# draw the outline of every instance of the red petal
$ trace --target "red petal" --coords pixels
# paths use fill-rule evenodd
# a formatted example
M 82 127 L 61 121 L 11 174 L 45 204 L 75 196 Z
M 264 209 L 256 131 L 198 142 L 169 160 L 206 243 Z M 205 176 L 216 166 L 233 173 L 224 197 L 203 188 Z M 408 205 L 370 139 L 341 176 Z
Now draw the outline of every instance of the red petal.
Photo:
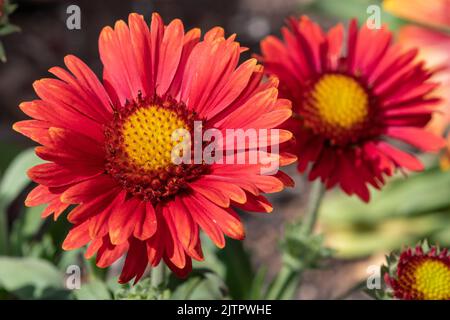
M 135 226 L 134 233 L 133 233 L 136 238 L 140 240 L 145 240 L 153 236 L 157 229 L 157 221 L 155 213 L 155 210 L 153 206 L 150 202 L 144 203 L 146 202 L 141 202 L 140 206 L 137 208 L 139 219 Z
M 418 148 L 424 151 L 438 151 L 447 145 L 444 139 L 424 130 L 425 129 L 420 128 L 408 127 L 389 127 L 386 133 L 391 137 L 401 140 Z
M 201 228 L 210 238 L 214 242 L 217 247 L 222 248 L 225 246 L 225 240 L 222 232 L 217 224 L 212 220 L 210 218 L 207 213 L 205 208 L 197 201 L 192 197 L 183 197 L 183 201 L 186 207 L 190 209 L 191 215 L 196 223 L 198 223 Z
M 165 29 L 164 34 L 160 47 L 159 58 L 159 65 L 157 77 L 156 91 L 158 95 L 164 95 L 169 88 L 176 73 L 181 57 L 183 46 L 184 30 L 182 22 L 178 19 L 174 19 Z
M 419 160 L 413 156 L 396 148 L 385 142 L 380 142 L 377 144 L 377 148 L 384 153 L 399 167 L 403 167 L 410 170 L 415 171 L 422 171 L 424 168 L 423 164 Z
M 91 239 L 89 233 L 89 221 L 86 221 L 82 223 L 73 227 L 69 232 L 66 237 L 61 247 L 65 250 L 71 250 L 79 248 L 85 245 L 91 241 Z
M 109 234 L 111 243 L 116 245 L 123 243 L 127 241 L 131 235 L 135 227 L 135 225 L 139 223 L 139 215 L 140 213 L 138 209 L 141 203 L 140 199 L 133 198 L 123 203 L 119 204 L 111 210 L 111 213 L 108 220 Z
M 126 283 L 135 277 L 134 284 L 136 284 L 143 275 L 148 264 L 147 255 L 147 251 L 146 247 L 145 242 L 140 240 L 132 239 L 130 243 L 129 249 L 122 272 L 119 278 L 119 283 Z
M 112 189 L 116 186 L 116 182 L 113 179 L 106 175 L 100 175 L 100 176 L 89 179 L 68 188 L 61 196 L 61 200 L 66 203 L 73 204 L 88 202 Z

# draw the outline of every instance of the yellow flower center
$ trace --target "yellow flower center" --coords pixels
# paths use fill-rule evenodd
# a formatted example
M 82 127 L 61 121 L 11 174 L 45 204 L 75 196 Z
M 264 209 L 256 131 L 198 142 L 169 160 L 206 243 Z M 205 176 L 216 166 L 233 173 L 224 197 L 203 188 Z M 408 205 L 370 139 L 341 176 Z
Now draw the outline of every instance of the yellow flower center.
M 354 79 L 345 75 L 335 74 L 329 74 L 323 76 L 315 85 L 311 95 L 314 100 L 314 105 L 322 121 L 331 126 L 336 128 L 347 129 L 353 128 L 357 124 L 364 122 L 368 114 L 369 98 L 364 88 Z
M 138 108 L 123 122 L 122 131 L 124 149 L 130 160 L 136 165 L 147 171 L 157 171 L 161 169 L 166 168 L 173 164 L 172 157 L 172 151 L 176 145 L 183 141 L 178 129 L 189 130 L 189 126 L 185 122 L 176 112 L 159 106 L 151 105 L 152 106 Z M 174 139 L 171 135 L 175 132 Z
M 443 300 L 450 299 L 450 269 L 444 262 L 437 260 L 427 260 L 418 265 L 414 272 L 415 281 L 414 284 L 414 288 L 423 295 L 423 299 L 428 300 Z

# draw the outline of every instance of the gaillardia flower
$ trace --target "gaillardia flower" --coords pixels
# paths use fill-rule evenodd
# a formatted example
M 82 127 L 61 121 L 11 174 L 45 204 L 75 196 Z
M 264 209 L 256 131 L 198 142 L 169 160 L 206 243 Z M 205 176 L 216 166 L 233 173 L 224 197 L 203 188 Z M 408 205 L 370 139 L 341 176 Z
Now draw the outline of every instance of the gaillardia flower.
M 389 263 L 387 267 L 389 271 L 384 276 L 386 284 L 395 298 L 407 300 L 450 300 L 450 256 L 447 249 L 440 250 L 436 247 L 426 248 L 420 245 L 413 249 L 409 248 L 405 250 L 396 258 L 394 257 L 388 258 Z
M 311 163 L 309 174 L 311 181 L 319 177 L 328 188 L 338 185 L 348 194 L 355 194 L 365 201 L 369 201 L 368 184 L 380 189 L 384 183 L 385 175 L 391 176 L 396 168 L 418 171 L 423 169 L 423 164 L 412 155 L 399 149 L 397 145 L 391 144 L 392 140 L 398 140 L 425 151 L 436 151 L 443 147 L 443 139 L 424 130 L 439 99 L 430 95 L 437 85 L 429 81 L 432 72 L 425 69 L 422 63 L 415 63 L 416 50 L 402 51 L 400 47 L 391 44 L 391 33 L 384 28 L 371 30 L 366 26 L 358 29 L 355 19 L 350 23 L 346 47 L 344 48 L 344 28 L 341 23 L 325 33 L 317 24 L 302 16 L 300 20 L 293 18 L 289 20 L 289 26 L 282 29 L 283 41 L 273 36 L 269 36 L 261 42 L 262 59 L 267 73 L 278 76 L 280 83 L 280 95 L 293 101 L 293 117 L 285 124 L 296 136 L 296 153 L 299 157 L 298 168 L 300 172 L 306 171 Z
M 398 41 L 406 47 L 420 47 L 420 53 L 419 57 L 424 58 L 430 66 L 441 69 L 434 75 L 433 80 L 441 84 L 438 93 L 442 100 L 441 106 L 427 126 L 429 131 L 438 134 L 445 134 L 450 124 L 450 35 L 448 31 L 450 30 L 450 0 L 436 0 L 431 4 L 423 0 L 410 0 L 406 7 L 404 2 L 399 0 L 386 0 L 382 2 L 385 10 L 410 22 L 404 26 L 399 30 Z M 441 157 L 441 167 L 445 170 L 450 170 L 450 134 L 447 134 L 447 145 Z
M 76 206 L 67 216 L 73 225 L 63 244 L 63 249 L 70 250 L 89 244 L 85 257 L 89 258 L 95 254 L 98 267 L 107 267 L 126 254 L 125 262 L 119 281 L 124 283 L 134 278 L 138 281 L 148 265 L 157 266 L 162 259 L 180 277 L 186 276 L 191 269 L 192 259 L 203 260 L 199 231 L 203 230 L 219 248 L 225 247 L 224 235 L 236 239 L 244 239 L 244 230 L 239 217 L 232 207 L 259 212 L 271 212 L 271 204 L 260 194 L 280 191 L 293 181 L 280 171 L 269 175 L 261 175 L 262 163 L 249 164 L 191 163 L 173 163 L 172 153 L 180 139 L 173 139 L 173 134 L 178 128 L 192 133 L 195 122 L 200 121 L 205 130 L 213 128 L 220 132 L 226 129 L 274 129 L 291 116 L 290 101 L 278 98 L 277 82 L 274 78 L 262 84 L 263 70 L 253 58 L 239 65 L 240 54 L 245 50 L 235 40 L 235 34 L 225 39 L 223 29 L 216 27 L 206 33 L 202 39 L 199 28 L 186 33 L 180 19 L 165 26 L 159 14 L 153 14 L 150 28 L 139 14 L 130 14 L 127 26 L 124 20 L 102 30 L 99 40 L 100 56 L 104 66 L 102 83 L 84 63 L 74 56 L 66 56 L 65 61 L 68 71 L 56 66 L 49 71 L 59 79 L 43 79 L 33 83 L 40 100 L 21 103 L 20 108 L 33 119 L 16 123 L 13 128 L 42 145 L 36 148 L 37 155 L 48 162 L 31 168 L 28 173 L 31 179 L 39 184 L 27 197 L 26 206 L 48 204 L 42 216 L 54 215 L 55 219 L 70 205 Z M 280 129 L 278 139 L 265 144 L 273 147 L 291 138 L 290 132 Z M 295 156 L 281 153 L 277 155 L 280 166 L 295 162 Z M 233 153 L 234 144 L 227 144 L 223 148 Z

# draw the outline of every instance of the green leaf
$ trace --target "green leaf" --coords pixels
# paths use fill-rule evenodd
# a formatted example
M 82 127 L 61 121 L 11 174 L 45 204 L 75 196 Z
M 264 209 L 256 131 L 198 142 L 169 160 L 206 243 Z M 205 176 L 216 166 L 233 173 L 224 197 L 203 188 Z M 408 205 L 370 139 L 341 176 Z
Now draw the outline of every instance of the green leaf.
M 295 294 L 300 284 L 300 281 L 302 276 L 303 270 L 299 269 L 294 269 L 284 263 L 281 269 L 272 280 L 265 294 L 264 299 L 271 300 L 287 300 L 294 299 Z
M 0 182 L 0 254 L 8 252 L 9 248 L 9 231 L 7 227 L 7 213 L 6 211 L 11 202 L 17 197 L 30 181 L 25 172 L 32 166 L 38 163 L 42 162 L 35 154 L 33 149 L 27 149 L 19 154 L 5 172 Z
M 267 268 L 264 266 L 259 269 L 253 279 L 249 294 L 248 299 L 253 300 L 260 300 L 263 298 L 264 294 L 264 288 L 265 280 L 267 272 Z
M 282 258 L 283 264 L 293 270 L 297 270 L 300 272 L 306 269 L 321 268 L 325 259 L 329 258 L 332 254 L 332 250 L 328 248 L 324 245 L 324 238 L 322 234 L 312 234 L 303 228 L 303 224 L 299 222 L 295 222 L 286 225 L 286 229 L 284 237 L 281 242 L 280 245 L 282 252 Z
M 22 152 L 15 158 L 11 164 L 7 169 L 0 183 L 0 202 L 3 208 L 7 207 L 20 193 L 28 184 L 30 181 L 26 173 L 29 168 L 43 162 L 42 160 L 35 155 L 34 148 L 30 148 Z
M 3 45 L 1 41 L 0 42 L 0 61 L 4 63 L 7 61 L 5 50 Z
M 18 147 L 12 140 L 7 137 L 4 140 L 0 139 L 0 149 L 2 150 L 2 154 L 0 158 L 0 177 L 4 175 L 3 174 L 16 156 L 23 151 L 23 148 Z
M 9 34 L 16 33 L 14 32 L 19 32 L 22 30 L 19 27 L 11 24 L 8 24 L 1 27 L 0 28 L 0 36 L 5 36 Z
M 44 209 L 45 205 L 40 206 L 25 208 L 25 209 L 14 222 L 11 233 L 10 238 L 10 246 L 11 244 L 10 252 L 15 255 L 27 255 L 26 250 L 30 248 L 33 238 L 38 232 L 42 226 L 44 221 L 41 217 L 41 213 Z
M 242 241 L 227 239 L 227 243 L 226 247 L 218 252 L 218 257 L 225 266 L 225 282 L 233 299 L 244 299 L 248 298 L 254 275 L 255 274 L 252 268 L 249 255 L 245 249 Z
M 443 172 L 436 168 L 419 174 L 412 175 L 405 179 L 399 178 L 391 181 L 385 186 L 381 192 L 372 191 L 372 199 L 370 203 L 366 204 L 354 197 L 349 197 L 340 192 L 328 198 L 321 207 L 320 214 L 326 224 L 335 225 L 346 225 L 349 223 L 356 223 L 370 225 L 389 218 L 400 217 L 408 217 L 420 215 L 426 213 L 439 211 L 450 207 L 450 199 L 448 191 L 450 188 L 450 172 Z
M 224 299 L 227 295 L 227 289 L 224 282 L 218 275 L 211 271 L 206 269 L 200 269 L 198 270 L 194 270 L 190 275 L 188 279 L 181 281 L 172 276 L 169 284 L 169 288 L 172 289 L 172 294 L 170 298 L 174 300 L 215 300 Z
M 340 192 L 329 195 L 321 208 L 320 214 L 323 231 L 326 236 L 326 242 L 332 244 L 341 258 L 355 258 L 365 256 L 378 251 L 391 250 L 405 244 L 411 244 L 426 236 L 433 241 L 438 241 L 444 245 L 450 244 L 450 237 L 446 236 L 450 223 L 450 199 L 448 191 L 450 187 L 450 172 L 443 172 L 437 167 L 420 173 L 411 175 L 407 178 L 401 177 L 391 179 L 381 192 L 372 191 L 372 201 L 368 205 L 354 197 L 349 197 Z
M 8 15 L 12 14 L 17 8 L 19 6 L 16 4 L 7 3 L 5 6 L 5 13 Z
M 26 299 L 38 299 L 57 295 L 64 298 L 68 295 L 63 286 L 64 282 L 63 274 L 48 262 L 40 259 L 30 258 L 4 257 L 0 257 L 0 287 L 10 293 L 19 298 Z
M 148 278 L 143 279 L 135 285 L 127 284 L 121 286 L 118 290 L 114 291 L 114 298 L 118 300 L 167 300 L 170 296 L 170 291 L 162 284 L 158 286 L 153 286 L 152 282 L 150 277 L 146 277 Z
M 282 252 L 282 267 L 271 282 L 265 295 L 265 299 L 293 299 L 300 283 L 303 272 L 308 269 L 320 268 L 324 266 L 324 261 L 331 256 L 332 250 L 324 246 L 322 235 L 315 235 L 310 233 L 310 228 L 305 228 L 304 224 L 300 222 L 294 222 L 286 225 L 284 237 L 280 243 L 280 248 Z
M 82 284 L 80 289 L 76 290 L 73 292 L 76 299 L 81 300 L 108 300 L 112 299 L 112 295 L 107 286 L 104 282 L 97 279 L 93 279 L 93 280 L 87 283 Z
M 79 264 L 80 260 L 83 256 L 83 254 L 84 248 L 79 248 L 74 250 L 64 251 L 60 252 L 60 257 L 58 263 L 56 264 L 59 269 L 62 270 L 66 270 L 68 266 Z M 84 260 L 81 260 L 85 263 L 89 262 L 83 259 Z

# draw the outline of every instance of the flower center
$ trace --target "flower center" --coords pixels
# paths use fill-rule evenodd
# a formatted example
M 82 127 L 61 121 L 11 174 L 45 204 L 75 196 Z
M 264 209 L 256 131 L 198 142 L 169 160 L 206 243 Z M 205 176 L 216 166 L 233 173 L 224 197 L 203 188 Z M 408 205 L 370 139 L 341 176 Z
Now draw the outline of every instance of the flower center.
M 357 81 L 350 77 L 335 74 L 331 75 L 326 75 L 317 82 L 311 95 L 315 101 L 315 106 L 322 120 L 326 123 L 331 126 L 347 129 L 351 128 L 355 125 L 364 121 L 368 113 L 368 97 L 364 90 Z
M 187 183 L 197 178 L 206 172 L 209 168 L 204 164 L 185 163 L 177 164 L 173 160 L 174 156 L 181 157 L 183 148 L 173 149 L 183 142 L 184 133 L 188 132 L 192 135 L 194 121 L 198 120 L 195 113 L 189 111 L 185 105 L 169 97 L 158 97 L 142 98 L 140 95 L 136 101 L 128 102 L 121 108 L 115 111 L 113 121 L 105 128 L 106 156 L 106 163 L 105 167 L 106 173 L 115 178 L 124 189 L 131 195 L 136 196 L 145 201 L 158 202 L 188 189 Z M 175 154 L 173 150 L 180 150 Z
M 428 300 L 437 300 L 450 299 L 450 267 L 441 261 L 437 260 L 426 260 L 417 266 L 414 272 L 415 282 L 414 288 L 423 295 L 423 299 Z
M 358 133 L 362 131 L 369 117 L 370 108 L 370 101 L 368 92 L 357 80 L 352 77 L 340 74 L 326 74 L 322 76 L 305 92 L 303 110 L 304 125 L 310 128 L 317 134 L 323 135 L 330 140 L 331 144 L 345 144 L 354 140 L 359 137 Z
M 175 111 L 155 105 L 147 107 L 139 108 L 132 113 L 124 122 L 122 128 L 122 135 L 124 139 L 124 148 L 128 156 L 133 163 L 147 171 L 154 171 L 166 168 L 172 164 L 172 151 L 176 145 L 183 141 L 181 136 L 177 139 L 172 139 L 172 134 L 177 132 L 180 129 L 189 131 L 189 127 L 184 121 Z

